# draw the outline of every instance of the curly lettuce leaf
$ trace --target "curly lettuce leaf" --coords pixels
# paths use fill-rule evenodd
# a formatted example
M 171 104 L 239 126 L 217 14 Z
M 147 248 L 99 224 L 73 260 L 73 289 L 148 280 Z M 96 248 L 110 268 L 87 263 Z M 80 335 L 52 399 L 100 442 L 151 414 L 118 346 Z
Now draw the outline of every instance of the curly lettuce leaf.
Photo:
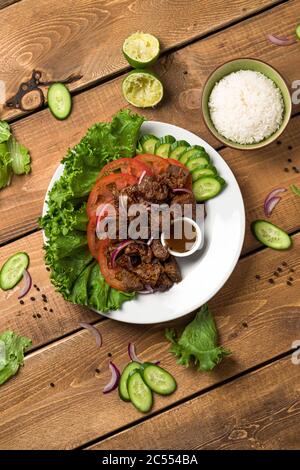
M 223 347 L 217 345 L 217 329 L 212 315 L 209 310 L 207 305 L 204 305 L 196 315 L 193 321 L 187 325 L 178 339 L 175 329 L 166 329 L 165 335 L 167 340 L 171 342 L 171 351 L 178 359 L 178 363 L 186 367 L 192 362 L 197 365 L 199 371 L 210 371 L 220 362 L 224 356 L 231 354 L 229 350 Z
M 12 162 L 8 149 L 7 145 L 4 141 L 4 143 L 0 143 L 0 189 L 4 188 L 10 184 L 12 173 L 11 160 Z
M 135 293 L 126 293 L 115 290 L 108 285 L 101 274 L 98 263 L 94 261 L 88 249 L 86 233 L 88 218 L 86 212 L 86 204 L 89 194 L 95 183 L 99 173 L 105 164 L 120 157 L 130 157 L 135 155 L 136 146 L 139 130 L 144 118 L 127 110 L 122 110 L 114 116 L 111 123 L 98 123 L 91 127 L 81 141 L 73 148 L 68 151 L 66 157 L 61 161 L 64 165 L 64 171 L 62 176 L 54 185 L 48 196 L 48 210 L 46 215 L 40 219 L 40 226 L 44 229 L 47 240 L 45 248 L 45 259 L 47 264 L 51 269 L 51 279 L 53 283 L 66 300 L 79 304 L 86 305 L 104 312 L 120 308 L 123 302 L 134 297 Z
M 25 337 L 19 336 L 11 331 L 4 331 L 0 336 L 0 385 L 7 381 L 11 377 L 17 373 L 19 368 L 23 363 L 24 356 L 24 352 L 31 344 L 31 340 Z
M 18 175 L 27 174 L 31 171 L 31 160 L 30 155 L 28 150 L 25 146 L 20 144 L 12 135 L 7 142 L 8 148 L 12 162 L 12 167 L 14 174 Z
M 295 195 L 300 196 L 300 188 L 298 187 L 294 184 L 293 183 L 290 187 L 292 191 Z
M 9 124 L 5 121 L 0 121 L 0 143 L 5 142 L 9 139 L 11 135 L 10 128 Z

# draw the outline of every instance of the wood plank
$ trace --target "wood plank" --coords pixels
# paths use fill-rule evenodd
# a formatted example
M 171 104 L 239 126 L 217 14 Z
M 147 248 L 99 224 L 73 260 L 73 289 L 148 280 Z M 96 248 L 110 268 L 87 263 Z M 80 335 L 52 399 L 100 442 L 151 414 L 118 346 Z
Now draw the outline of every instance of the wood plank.
M 159 71 L 166 85 L 169 94 L 164 104 L 155 110 L 142 112 L 149 118 L 173 123 L 191 130 L 217 146 L 209 136 L 201 118 L 199 95 L 207 75 L 217 65 L 228 59 L 246 54 L 264 59 L 286 73 L 290 82 L 298 78 L 297 69 L 294 65 L 298 59 L 298 45 L 286 47 L 285 54 L 279 54 L 277 48 L 266 41 L 265 36 L 270 24 L 285 24 L 287 29 L 293 28 L 299 4 L 298 0 L 273 9 L 272 11 L 236 26 L 227 31 L 194 44 L 161 60 Z M 67 148 L 78 142 L 88 127 L 97 121 L 109 119 L 111 115 L 125 104 L 120 91 L 120 78 L 111 82 L 75 96 L 73 112 L 68 120 L 61 122 L 56 120 L 45 110 L 15 123 L 13 129 L 16 135 L 31 151 L 33 163 L 31 175 L 13 179 L 12 185 L 0 193 L 3 195 L 0 210 L 0 244 L 17 237 L 37 227 L 37 219 L 41 212 L 43 198 L 51 177 L 61 158 L 65 155 Z M 239 181 L 243 186 L 243 176 L 248 171 L 245 167 L 249 161 L 249 169 L 252 168 L 252 160 L 266 162 L 265 172 L 267 170 L 266 184 L 259 189 L 259 198 L 255 204 L 256 212 L 261 207 L 263 194 L 275 185 L 285 182 L 294 182 L 295 174 L 291 171 L 281 179 L 281 168 L 284 158 L 280 149 L 273 145 L 269 150 L 277 153 L 273 164 L 263 158 L 268 151 L 262 150 L 247 158 L 245 153 L 228 149 L 224 155 L 233 164 L 236 160 L 243 167 L 241 180 L 239 176 L 239 169 L 234 165 L 235 173 Z M 299 143 L 296 138 L 296 129 L 299 122 L 299 117 L 297 122 L 292 121 L 284 137 L 285 146 L 291 138 L 294 148 L 294 157 L 299 167 Z M 193 94 L 198 96 L 193 105 L 183 97 Z M 299 221 L 290 216 L 290 225 L 296 225 Z M 278 169 L 274 171 L 277 179 L 273 178 L 273 165 Z M 248 194 L 246 187 L 243 194 Z M 244 178 L 246 186 L 248 179 Z M 188 70 L 188 75 L 183 74 Z
M 294 239 L 294 249 L 284 253 L 267 250 L 252 255 L 240 261 L 234 273 L 224 287 L 209 304 L 215 316 L 220 335 L 220 342 L 232 350 L 234 355 L 226 359 L 213 373 L 200 374 L 177 365 L 174 358 L 169 352 L 169 345 L 164 338 L 164 325 L 151 325 L 146 330 L 143 326 L 122 324 L 108 320 L 100 323 L 99 328 L 103 336 L 104 344 L 100 350 L 95 347 L 94 341 L 87 331 L 80 331 L 47 347 L 27 356 L 24 367 L 17 376 L 2 386 L 0 392 L 0 448 L 73 448 L 114 431 L 125 425 L 133 424 L 142 417 L 132 406 L 121 401 L 116 393 L 103 396 L 101 390 L 110 377 L 107 369 L 108 353 L 112 354 L 113 361 L 121 368 L 128 362 L 126 342 L 133 341 L 142 360 L 161 359 L 162 363 L 178 380 L 178 390 L 171 397 L 156 397 L 154 411 L 162 410 L 167 406 L 248 369 L 290 350 L 296 334 L 300 327 L 300 299 L 299 295 L 300 279 L 300 233 Z M 279 266 L 282 272 L 273 285 L 268 280 Z M 1 318 L 1 330 L 5 328 L 9 315 L 8 310 Z M 294 269 L 292 286 L 287 286 L 290 268 Z M 18 331 L 25 334 L 30 332 L 25 321 Z M 52 329 L 45 316 L 42 320 L 45 329 Z M 185 318 L 172 324 L 179 327 L 189 320 Z M 56 311 L 63 321 L 66 311 Z M 11 316 L 16 312 L 12 305 Z M 100 373 L 95 372 L 96 368 L 100 368 Z M 260 275 L 260 280 L 256 279 L 255 275 Z
M 164 51 L 187 42 L 277 3 L 279 0 L 253 0 L 250 5 L 247 0 L 230 0 L 224 9 L 224 4 L 221 0 L 201 2 L 194 0 L 172 1 L 172 15 L 170 15 L 170 5 L 163 0 L 140 0 L 136 2 L 129 0 L 65 0 L 61 2 L 57 0 L 39 0 L 38 4 L 33 0 L 25 0 L 0 12 L 2 31 L 0 43 L 1 57 L 0 61 L 1 79 L 6 82 L 7 99 L 15 94 L 22 82 L 29 80 L 33 69 L 42 71 L 44 81 L 62 79 L 73 73 L 83 75 L 82 79 L 71 86 L 72 90 L 79 89 L 127 68 L 128 64 L 121 53 L 122 41 L 135 30 L 148 31 L 158 36 Z M 3 109 L 3 118 L 9 118 L 21 114 L 18 110 Z
M 12 4 L 17 2 L 21 0 L 0 0 L 0 10 L 6 8 L 8 6 L 12 5 Z
M 205 449 L 212 450 L 297 450 L 299 446 L 299 437 L 300 401 L 299 397 L 300 383 L 300 375 L 291 361 L 291 356 L 283 359 L 221 387 L 129 429 L 89 448 L 93 450 L 140 449 L 178 449 L 201 450 Z

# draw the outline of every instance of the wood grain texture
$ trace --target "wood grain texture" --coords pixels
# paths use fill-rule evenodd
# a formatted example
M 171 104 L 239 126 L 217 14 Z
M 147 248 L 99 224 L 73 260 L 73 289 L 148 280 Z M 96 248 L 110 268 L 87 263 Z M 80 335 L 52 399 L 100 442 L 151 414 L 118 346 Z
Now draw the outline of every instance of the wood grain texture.
M 20 0 L 0 0 L 0 10 L 6 8 L 6 7 L 18 2 L 18 1 L 22 1 Z
M 0 12 L 2 31 L 0 43 L 0 61 L 1 79 L 6 82 L 7 99 L 16 93 L 20 84 L 30 78 L 33 69 L 42 70 L 44 80 L 60 80 L 73 73 L 83 74 L 82 79 L 71 86 L 71 90 L 80 89 L 100 79 L 126 69 L 128 65 L 121 52 L 121 47 L 124 39 L 136 30 L 151 32 L 159 37 L 163 50 L 180 45 L 196 37 L 200 37 L 230 23 L 278 2 L 278 0 L 253 0 L 251 3 L 245 0 L 230 0 L 224 9 L 224 2 L 220 0 L 200 2 L 196 0 L 138 0 L 66 0 L 62 2 L 58 0 L 38 0 L 25 0 Z M 3 117 L 8 118 L 21 114 L 18 110 L 3 109 Z
M 126 342 L 133 341 L 142 360 L 160 359 L 162 363 L 178 380 L 178 390 L 171 397 L 156 397 L 154 411 L 162 410 L 167 406 L 261 363 L 290 350 L 300 328 L 300 234 L 294 237 L 294 249 L 284 253 L 265 250 L 241 260 L 234 273 L 223 288 L 209 304 L 215 317 L 219 331 L 221 344 L 230 348 L 234 352 L 213 373 L 199 374 L 193 370 L 184 368 L 176 364 L 174 357 L 169 352 L 169 345 L 164 338 L 164 325 L 152 325 L 146 329 L 142 326 L 127 325 L 107 320 L 101 322 L 98 327 L 103 336 L 103 347 L 99 350 L 88 332 L 80 331 L 27 356 L 24 367 L 17 376 L 2 386 L 0 390 L 0 448 L 73 448 L 105 435 L 125 425 L 134 424 L 141 416 L 132 406 L 121 401 L 115 392 L 103 397 L 102 390 L 109 378 L 107 353 L 111 353 L 113 361 L 122 368 L 128 361 Z M 8 323 L 18 331 L 13 322 L 16 309 L 12 303 L 11 310 L 1 316 L 0 332 Z M 62 323 L 70 322 L 68 310 L 57 308 L 56 313 Z M 51 331 L 51 315 L 40 318 L 44 331 Z M 271 285 L 268 280 L 279 266 L 282 271 Z M 25 334 L 32 333 L 32 326 L 27 326 L 24 320 L 20 331 Z M 187 317 L 171 325 L 179 328 L 188 321 Z M 291 287 L 287 285 L 287 279 L 291 276 L 290 269 L 294 280 Z M 74 313 L 73 321 L 77 324 Z M 67 331 L 61 330 L 61 335 Z M 224 401 L 219 405 L 224 406 Z
M 214 450 L 288 450 L 298 450 L 300 443 L 299 430 L 300 408 L 300 375 L 296 366 L 291 363 L 291 356 L 287 357 L 219 388 L 129 429 L 89 448 L 93 450 L 142 449 L 174 449 L 201 450 L 205 449 Z
M 162 60 L 159 66 L 159 72 L 165 83 L 168 94 L 164 103 L 155 110 L 142 112 L 149 118 L 173 123 L 193 131 L 216 146 L 202 122 L 200 107 L 200 91 L 210 71 L 217 65 L 228 59 L 246 54 L 264 59 L 284 71 L 290 82 L 298 78 L 299 72 L 295 66 L 298 62 L 299 51 L 298 44 L 284 49 L 286 54 L 278 53 L 278 48 L 267 42 L 265 36 L 270 24 L 285 24 L 287 30 L 293 28 L 300 1 L 296 0 L 273 9 L 269 12 L 231 28 L 222 33 L 196 43 Z M 80 94 L 74 98 L 74 109 L 70 117 L 65 121 L 57 121 L 45 110 L 15 123 L 12 128 L 17 137 L 30 149 L 32 156 L 32 175 L 14 178 L 12 185 L 1 192 L 2 198 L 0 209 L 0 243 L 4 243 L 37 227 L 37 219 L 41 212 L 44 195 L 53 173 L 68 147 L 76 144 L 85 133 L 88 127 L 98 121 L 109 119 L 113 113 L 125 105 L 120 89 L 121 79 L 116 79 L 111 82 Z M 284 136 L 284 146 L 278 149 L 275 145 L 251 155 L 233 150 L 225 150 L 224 155 L 234 166 L 235 173 L 241 185 L 245 184 L 244 194 L 247 194 L 248 175 L 253 162 L 263 161 L 256 167 L 268 173 L 253 205 L 255 194 L 251 194 L 251 212 L 259 212 L 264 196 L 275 185 L 285 182 L 294 182 L 299 177 L 291 170 L 286 175 L 282 169 L 290 140 L 294 148 L 293 152 L 295 164 L 299 164 L 300 145 L 295 133 L 299 122 L 299 116 L 297 121 L 292 121 Z M 299 220 L 297 208 L 294 208 L 297 214 L 297 221 L 292 212 L 287 226 L 298 226 Z M 242 178 L 239 178 L 239 169 L 235 161 L 242 167 Z M 276 152 L 276 158 L 272 164 L 271 152 Z M 191 95 L 196 99 L 190 102 Z

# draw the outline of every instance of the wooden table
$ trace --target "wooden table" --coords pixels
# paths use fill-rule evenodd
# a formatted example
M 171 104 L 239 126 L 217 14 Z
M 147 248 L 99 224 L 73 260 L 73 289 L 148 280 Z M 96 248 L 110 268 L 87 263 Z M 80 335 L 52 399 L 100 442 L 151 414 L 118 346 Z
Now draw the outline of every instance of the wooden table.
M 0 291 L 0 332 L 9 329 L 32 338 L 33 344 L 18 375 L 0 387 L 0 449 L 72 449 L 76 448 L 107 449 L 258 449 L 299 448 L 300 393 L 300 366 L 292 364 L 293 342 L 300 339 L 300 199 L 288 191 L 270 219 L 292 234 L 294 248 L 285 253 L 261 247 L 250 234 L 249 221 L 263 217 L 263 199 L 273 187 L 300 184 L 300 176 L 291 168 L 300 164 L 300 106 L 295 104 L 291 121 L 281 140 L 266 148 L 249 154 L 220 146 L 206 130 L 201 116 L 200 97 L 204 81 L 214 68 L 229 59 L 248 56 L 264 60 L 279 69 L 291 84 L 300 77 L 299 57 L 300 43 L 282 49 L 266 41 L 266 33 L 291 34 L 299 21 L 300 1 L 264 0 L 202 0 L 116 0 L 112 2 L 107 0 L 0 0 L 0 79 L 5 81 L 7 98 L 15 94 L 21 82 L 29 79 L 33 69 L 40 70 L 44 80 L 60 80 L 74 73 L 83 75 L 81 79 L 69 85 L 74 94 L 74 108 L 70 118 L 62 122 L 55 120 L 46 107 L 27 114 L 11 109 L 1 109 L 1 118 L 10 120 L 16 137 L 29 148 L 32 156 L 32 174 L 14 179 L 12 185 L 0 193 L 0 224 L 1 264 L 11 254 L 23 249 L 30 254 L 32 279 L 40 288 L 39 292 L 34 289 L 21 306 L 15 296 Z M 161 39 L 162 56 L 155 68 L 165 84 L 166 96 L 159 108 L 142 111 L 147 118 L 173 123 L 195 132 L 217 148 L 235 173 L 244 197 L 247 220 L 246 236 L 241 258 L 231 278 L 209 304 L 217 323 L 221 343 L 232 350 L 234 354 L 211 373 L 200 373 L 177 365 L 164 338 L 164 324 L 147 328 L 112 322 L 86 309 L 66 303 L 51 285 L 43 260 L 42 235 L 37 223 L 46 189 L 54 171 L 69 146 L 73 146 L 93 123 L 110 119 L 111 115 L 126 105 L 119 86 L 129 68 L 121 53 L 123 39 L 137 29 L 151 32 Z M 157 398 L 152 412 L 144 417 L 131 406 L 120 401 L 116 392 L 103 396 L 102 389 L 109 377 L 107 366 L 109 352 L 120 367 L 127 363 L 127 342 L 134 341 L 143 359 L 160 358 L 164 366 L 178 379 L 178 390 L 171 397 Z M 79 326 L 80 321 L 92 322 L 103 333 L 104 345 L 99 351 L 88 333 Z M 172 324 L 178 327 L 189 320 L 185 318 Z M 42 294 L 46 295 L 48 302 L 43 302 Z

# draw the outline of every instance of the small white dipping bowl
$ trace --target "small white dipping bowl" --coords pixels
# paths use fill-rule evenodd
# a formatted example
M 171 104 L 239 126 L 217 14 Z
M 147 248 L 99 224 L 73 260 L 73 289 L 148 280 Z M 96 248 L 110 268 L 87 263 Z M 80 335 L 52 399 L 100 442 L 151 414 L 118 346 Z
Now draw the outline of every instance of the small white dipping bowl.
M 179 222 L 181 223 L 184 222 L 188 223 L 194 227 L 196 232 L 196 237 L 195 241 L 190 250 L 189 250 L 185 252 L 179 252 L 171 250 L 168 246 L 163 232 L 161 234 L 161 242 L 163 246 L 167 248 L 170 254 L 177 257 L 184 257 L 192 255 L 196 251 L 199 249 L 202 243 L 202 234 L 201 230 L 199 226 L 193 219 L 186 217 L 182 217 L 180 218 L 176 218 L 172 223 L 173 225 Z

